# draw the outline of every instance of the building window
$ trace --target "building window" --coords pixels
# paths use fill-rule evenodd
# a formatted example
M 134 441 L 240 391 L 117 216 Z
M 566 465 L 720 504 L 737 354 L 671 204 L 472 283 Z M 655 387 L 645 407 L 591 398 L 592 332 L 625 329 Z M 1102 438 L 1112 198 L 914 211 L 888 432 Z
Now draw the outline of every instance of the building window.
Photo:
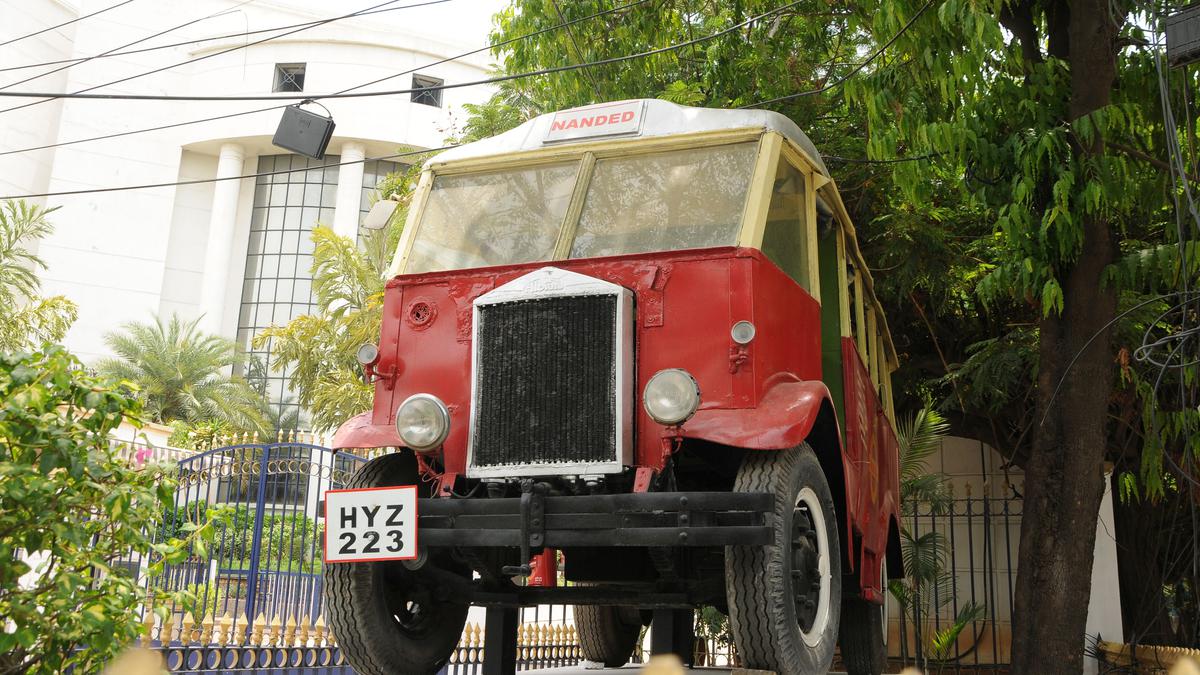
M 303 92 L 306 67 L 306 63 L 281 63 L 275 65 L 273 92 Z
M 270 343 L 256 349 L 252 344 L 253 338 L 270 325 L 285 325 L 298 316 L 316 311 L 312 295 L 311 274 L 313 243 L 310 235 L 318 223 L 332 225 L 341 157 L 329 154 L 322 161 L 286 154 L 259 157 L 258 173 L 291 170 L 291 172 L 257 177 L 251 220 L 237 337 L 248 358 L 247 376 L 262 392 L 270 405 L 283 417 L 289 412 L 300 412 L 290 385 L 290 372 L 269 369 Z
M 436 107 L 441 107 L 442 101 L 442 90 L 440 87 L 444 84 L 444 80 L 423 75 L 418 75 L 414 74 L 412 80 L 411 102 Z
M 331 154 L 321 160 L 287 154 L 259 157 L 258 172 L 293 171 L 285 174 L 258 177 L 256 183 L 239 318 L 237 341 L 248 357 L 242 373 L 261 391 L 275 413 L 284 421 L 290 416 L 303 416 L 290 385 L 290 371 L 274 371 L 269 366 L 271 344 L 254 349 L 252 339 L 269 325 L 284 325 L 299 316 L 317 311 L 312 289 L 312 232 L 317 224 L 332 226 L 334 217 L 340 157 Z M 361 187 L 359 222 L 379 195 L 377 185 L 387 174 L 404 168 L 403 164 L 379 160 L 365 161 Z M 360 243 L 367 235 L 367 231 L 359 231 Z

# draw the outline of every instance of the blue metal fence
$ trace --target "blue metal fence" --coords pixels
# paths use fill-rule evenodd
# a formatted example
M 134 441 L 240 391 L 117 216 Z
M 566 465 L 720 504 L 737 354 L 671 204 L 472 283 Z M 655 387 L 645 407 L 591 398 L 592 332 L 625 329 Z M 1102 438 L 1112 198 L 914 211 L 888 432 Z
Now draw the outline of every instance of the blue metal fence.
M 188 523 L 200 524 L 219 514 L 219 525 L 212 544 L 179 563 L 166 566 L 162 575 L 147 579 L 144 560 L 132 559 L 121 563 L 146 582 L 167 591 L 192 590 L 198 599 L 194 608 L 174 607 L 165 622 L 158 622 L 146 611 L 151 638 L 148 645 L 161 650 L 173 672 L 228 672 L 240 670 L 287 670 L 302 668 L 307 674 L 351 673 L 324 623 L 321 573 L 324 497 L 326 490 L 340 488 L 367 458 L 306 443 L 283 442 L 267 444 L 245 444 L 216 448 L 178 461 L 178 487 L 173 505 L 164 513 L 155 536 L 160 540 L 185 535 Z

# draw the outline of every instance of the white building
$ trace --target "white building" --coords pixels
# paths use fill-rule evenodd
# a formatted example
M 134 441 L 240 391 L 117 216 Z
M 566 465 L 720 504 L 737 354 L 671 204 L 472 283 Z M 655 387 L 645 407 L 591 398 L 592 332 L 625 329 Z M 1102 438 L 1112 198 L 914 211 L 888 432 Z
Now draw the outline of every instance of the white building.
M 285 101 L 226 101 L 202 102 L 59 99 L 5 112 L 40 99 L 0 98 L 0 197 L 207 179 L 307 167 L 303 172 L 212 183 L 31 199 L 59 210 L 51 216 L 55 230 L 37 249 L 49 267 L 42 276 L 44 294 L 62 294 L 79 304 L 79 316 L 65 343 L 86 362 L 106 354 L 102 336 L 126 321 L 176 314 L 189 319 L 203 314 L 206 328 L 246 344 L 253 332 L 303 313 L 310 308 L 310 230 L 319 222 L 354 237 L 378 178 L 398 166 L 393 160 L 331 165 L 439 145 L 462 119 L 461 104 L 486 100 L 490 88 L 477 86 L 421 94 L 325 101 L 337 125 L 324 161 L 309 160 L 271 145 L 281 109 L 80 143 L 73 141 L 283 105 Z M 485 52 L 434 66 L 434 62 L 485 46 L 492 14 L 502 6 L 501 0 L 462 0 L 412 8 L 419 0 L 401 0 L 372 13 L 285 33 L 306 24 L 365 9 L 380 2 L 335 3 L 308 0 L 136 0 L 39 35 L 0 46 L 0 69 L 183 43 L 173 47 L 23 69 L 0 70 L 0 91 L 73 92 L 98 86 L 97 93 L 221 96 L 333 92 L 394 75 L 364 90 L 397 89 L 486 78 L 491 55 Z M 111 0 L 0 0 L 0 43 L 119 4 Z M 270 382 L 269 399 L 281 402 L 284 384 L 278 376 Z M 187 61 L 192 62 L 109 86 L 105 83 Z M 174 27 L 166 33 L 123 49 L 128 44 Z M 243 33 L 285 26 L 294 28 L 247 35 Z

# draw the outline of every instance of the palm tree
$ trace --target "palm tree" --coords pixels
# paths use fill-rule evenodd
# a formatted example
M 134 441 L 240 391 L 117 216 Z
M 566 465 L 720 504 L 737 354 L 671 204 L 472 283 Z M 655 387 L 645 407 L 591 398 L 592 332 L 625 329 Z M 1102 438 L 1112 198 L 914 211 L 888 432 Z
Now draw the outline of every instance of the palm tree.
M 46 237 L 52 228 L 46 217 L 53 211 L 21 201 L 8 200 L 0 204 L 0 307 L 6 308 L 0 314 L 0 352 L 11 352 L 44 342 L 60 341 L 76 317 L 76 305 L 62 296 L 39 297 L 40 283 L 36 271 L 46 268 L 44 262 L 25 247 L 28 242 Z
M 902 554 L 906 575 L 903 580 L 891 580 L 889 589 L 914 629 L 919 665 L 926 668 L 932 663 L 940 668 L 954 656 L 954 647 L 963 629 L 984 617 L 984 607 L 972 602 L 964 604 L 946 628 L 935 630 L 930 618 L 953 600 L 954 571 L 947 569 L 948 547 L 943 534 L 932 530 L 916 535 L 908 527 L 901 526 Z M 927 404 L 911 417 L 897 424 L 897 437 L 900 453 L 900 487 L 903 515 L 910 517 L 916 516 L 918 504 L 926 504 L 932 514 L 944 514 L 953 506 L 953 498 L 944 473 L 928 471 L 926 462 L 939 448 L 950 427 L 944 417 Z
M 242 361 L 232 340 L 204 333 L 197 328 L 198 319 L 187 323 L 173 315 L 167 324 L 157 317 L 153 322 L 130 322 L 123 324 L 121 331 L 111 332 L 105 336 L 106 343 L 116 356 L 97 363 L 97 370 L 104 375 L 133 382 L 139 387 L 145 410 L 153 422 L 166 423 L 179 420 L 192 424 L 209 421 L 222 421 L 237 429 L 265 434 L 267 428 L 264 399 L 242 378 L 224 373 Z

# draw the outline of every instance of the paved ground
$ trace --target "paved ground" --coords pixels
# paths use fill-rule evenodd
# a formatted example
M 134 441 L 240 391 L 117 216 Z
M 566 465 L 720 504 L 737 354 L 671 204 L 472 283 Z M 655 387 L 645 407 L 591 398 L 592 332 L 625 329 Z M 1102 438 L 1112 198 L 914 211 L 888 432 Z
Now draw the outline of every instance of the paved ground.
M 554 668 L 546 670 L 539 670 L 537 675 L 604 675 L 608 673 L 624 675 L 637 672 L 641 665 L 626 665 L 626 668 L 604 668 L 597 670 L 588 670 L 581 668 Z M 695 668 L 688 672 L 706 675 L 726 675 L 732 672 L 726 668 Z M 831 673 L 828 675 L 842 675 L 838 673 Z

